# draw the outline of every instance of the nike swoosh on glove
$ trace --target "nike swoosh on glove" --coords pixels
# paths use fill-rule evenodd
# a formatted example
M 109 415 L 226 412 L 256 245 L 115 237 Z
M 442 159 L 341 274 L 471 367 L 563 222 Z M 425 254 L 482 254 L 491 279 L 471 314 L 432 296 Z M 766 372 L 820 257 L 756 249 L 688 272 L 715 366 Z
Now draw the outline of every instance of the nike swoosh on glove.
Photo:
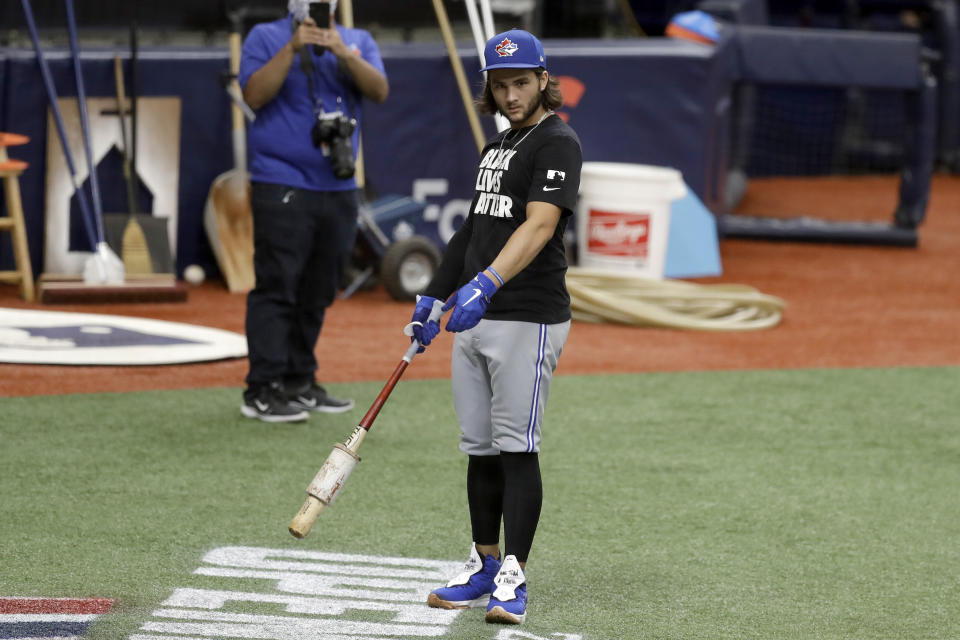
M 413 324 L 412 329 L 413 335 L 412 339 L 416 339 L 422 345 L 418 348 L 417 353 L 423 353 L 425 349 L 438 334 L 440 330 L 439 324 L 435 321 L 429 321 L 428 318 L 437 299 L 432 297 L 427 296 L 417 295 L 416 300 L 416 305 L 411 322 L 421 324 Z
M 450 332 L 458 332 L 467 330 L 476 326 L 484 314 L 492 296 L 496 292 L 497 288 L 491 279 L 481 272 L 449 298 L 443 308 L 444 313 L 453 307 L 451 315 L 446 325 L 446 330 Z

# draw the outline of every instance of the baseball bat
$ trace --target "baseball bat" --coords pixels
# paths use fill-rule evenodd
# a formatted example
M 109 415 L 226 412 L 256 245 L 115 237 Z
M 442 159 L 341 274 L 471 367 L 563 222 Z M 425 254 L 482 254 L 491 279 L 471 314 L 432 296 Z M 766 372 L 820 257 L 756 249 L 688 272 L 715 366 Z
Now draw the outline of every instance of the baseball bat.
M 299 540 L 307 536 L 323 509 L 333 503 L 354 468 L 360 460 L 357 452 L 378 414 L 402 375 L 420 347 L 420 342 L 414 339 L 403 357 L 363 418 L 343 444 L 337 443 L 306 490 L 307 494 L 306 500 L 289 525 L 289 532 Z M 428 321 L 438 322 L 442 314 L 443 302 L 438 300 L 434 302 Z M 412 336 L 412 323 L 403 331 Z

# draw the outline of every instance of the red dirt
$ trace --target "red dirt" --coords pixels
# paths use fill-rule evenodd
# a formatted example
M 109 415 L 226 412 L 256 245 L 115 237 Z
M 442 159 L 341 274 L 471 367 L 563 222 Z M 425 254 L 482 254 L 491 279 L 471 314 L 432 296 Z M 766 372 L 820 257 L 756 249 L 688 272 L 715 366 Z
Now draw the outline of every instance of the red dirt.
M 920 228 L 920 246 L 915 249 L 725 239 L 720 243 L 724 275 L 700 281 L 746 284 L 788 301 L 782 323 L 773 329 L 754 332 L 715 333 L 574 323 L 557 375 L 697 370 L 917 366 L 960 366 L 960 280 L 957 271 L 960 242 L 960 177 L 936 176 L 925 225 Z M 412 312 L 412 305 L 391 300 L 382 287 L 336 303 L 329 312 L 317 349 L 321 381 L 331 383 L 387 379 L 409 343 L 400 332 Z M 241 386 L 247 368 L 245 359 L 174 366 L 114 367 L 72 367 L 41 365 L 0 365 L 0 396 Z M 850 220 L 891 220 L 896 184 L 894 178 L 863 178 L 773 179 L 752 181 L 739 213 L 801 215 Z M 197 324 L 244 332 L 245 296 L 229 294 L 221 282 L 215 281 L 191 289 L 188 302 L 160 304 L 26 305 L 14 286 L 0 286 L 1 306 L 138 316 Z M 405 379 L 448 377 L 450 336 L 445 334 L 406 371 Z

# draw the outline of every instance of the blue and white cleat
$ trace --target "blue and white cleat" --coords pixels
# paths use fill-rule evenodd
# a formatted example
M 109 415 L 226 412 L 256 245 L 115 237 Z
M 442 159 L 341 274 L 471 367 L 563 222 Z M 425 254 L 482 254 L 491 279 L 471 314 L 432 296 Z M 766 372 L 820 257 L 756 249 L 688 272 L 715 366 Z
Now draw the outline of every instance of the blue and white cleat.
M 494 579 L 495 589 L 490 597 L 485 618 L 488 623 L 522 624 L 526 619 L 527 587 L 524 573 L 514 555 L 507 555 Z
M 477 551 L 475 544 L 471 544 L 470 556 L 461 573 L 448 582 L 446 586 L 434 590 L 428 595 L 427 604 L 432 607 L 447 609 L 461 609 L 486 606 L 494 586 L 494 578 L 500 569 L 500 563 L 498 559 L 489 555 L 482 559 Z

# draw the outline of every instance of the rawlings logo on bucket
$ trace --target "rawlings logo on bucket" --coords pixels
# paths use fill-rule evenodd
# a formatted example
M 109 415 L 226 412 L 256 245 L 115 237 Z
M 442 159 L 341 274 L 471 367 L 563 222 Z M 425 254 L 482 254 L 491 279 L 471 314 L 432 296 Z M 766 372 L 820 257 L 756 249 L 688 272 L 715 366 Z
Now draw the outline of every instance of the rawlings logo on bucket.
M 647 259 L 648 254 L 650 218 L 650 213 L 635 214 L 608 212 L 590 209 L 589 213 L 588 232 L 588 248 L 590 252 L 610 256 Z

